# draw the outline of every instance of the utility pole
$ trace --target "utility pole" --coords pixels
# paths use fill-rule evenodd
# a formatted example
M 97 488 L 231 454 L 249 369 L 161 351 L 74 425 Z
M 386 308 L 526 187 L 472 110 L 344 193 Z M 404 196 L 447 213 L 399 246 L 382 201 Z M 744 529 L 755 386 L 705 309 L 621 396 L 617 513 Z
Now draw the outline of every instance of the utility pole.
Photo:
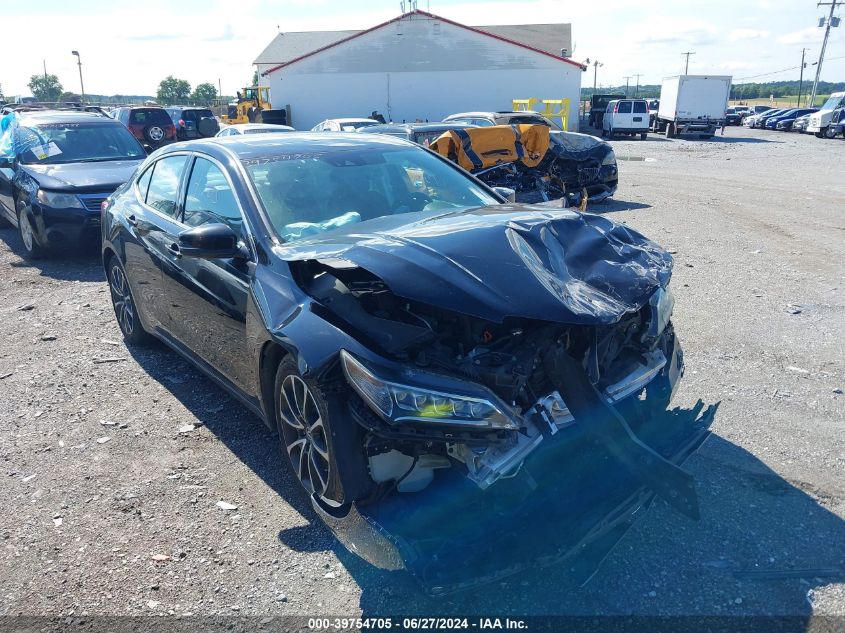
M 594 68 L 594 80 L 593 93 L 596 94 L 597 82 L 597 69 L 599 66 L 603 66 L 603 64 L 597 60 L 591 62 L 588 57 L 585 62 L 588 66 L 592 64 Z
M 81 93 L 80 98 L 81 96 L 80 102 L 84 104 L 85 100 L 84 86 L 82 74 L 81 63 L 81 59 L 80 55 L 77 50 L 72 51 L 72 55 L 76 56 L 78 61 L 78 66 L 80 81 Z
M 689 58 L 692 54 L 693 55 L 697 53 L 690 51 L 681 54 L 682 56 L 686 56 L 686 60 L 685 73 L 683 74 L 688 74 Z
M 817 92 L 817 88 L 819 80 L 831 26 L 833 26 L 834 12 L 838 4 L 842 4 L 837 0 L 831 0 L 831 2 L 818 2 L 816 6 L 830 6 L 830 12 L 826 22 L 826 28 L 820 53 L 811 95 L 809 106 L 813 108 Z M 824 17 L 820 21 L 819 26 L 825 23 Z M 839 21 L 837 17 L 836 27 Z
M 45 82 L 47 79 L 47 74 L 46 63 L 46 59 L 43 59 L 43 69 Z
M 636 88 L 635 97 L 638 97 L 639 89 L 640 77 L 644 75 L 640 74 L 635 74 L 634 77 L 636 77 Z
M 801 106 L 801 100 L 803 84 L 803 71 L 806 66 L 805 61 L 805 53 L 808 49 L 802 47 L 802 59 L 800 69 L 799 89 L 798 92 L 797 107 L 800 108 Z
M 624 79 L 626 80 L 625 89 L 625 94 L 626 98 L 628 97 L 629 83 L 630 78 L 634 77 L 632 76 L 625 76 Z

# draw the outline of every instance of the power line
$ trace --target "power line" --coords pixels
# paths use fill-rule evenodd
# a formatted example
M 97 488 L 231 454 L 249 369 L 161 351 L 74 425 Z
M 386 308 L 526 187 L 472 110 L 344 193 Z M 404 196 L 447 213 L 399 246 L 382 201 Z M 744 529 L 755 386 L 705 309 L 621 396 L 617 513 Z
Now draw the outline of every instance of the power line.
M 763 77 L 799 69 L 801 66 L 794 66 L 779 70 L 745 77 L 734 78 L 734 82 Z M 828 57 L 827 60 L 830 61 L 841 59 L 845 59 L 845 56 L 837 56 L 835 57 Z M 814 62 L 813 65 L 815 65 L 819 62 Z

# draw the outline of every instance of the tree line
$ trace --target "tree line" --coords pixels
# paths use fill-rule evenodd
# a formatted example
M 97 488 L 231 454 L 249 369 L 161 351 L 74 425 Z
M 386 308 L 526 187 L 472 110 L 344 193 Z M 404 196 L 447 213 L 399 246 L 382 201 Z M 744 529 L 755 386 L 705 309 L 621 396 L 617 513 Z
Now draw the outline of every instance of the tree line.
M 192 91 L 190 83 L 186 80 L 176 78 L 171 75 L 160 81 L 156 96 L 159 102 L 166 105 L 183 103 L 190 101 L 196 104 L 208 105 L 218 97 L 217 88 L 210 82 L 199 83 Z M 30 77 L 28 85 L 33 95 L 38 101 L 50 103 L 57 102 L 77 102 L 81 100 L 81 96 L 77 93 L 65 91 L 58 77 L 53 74 L 35 74 Z

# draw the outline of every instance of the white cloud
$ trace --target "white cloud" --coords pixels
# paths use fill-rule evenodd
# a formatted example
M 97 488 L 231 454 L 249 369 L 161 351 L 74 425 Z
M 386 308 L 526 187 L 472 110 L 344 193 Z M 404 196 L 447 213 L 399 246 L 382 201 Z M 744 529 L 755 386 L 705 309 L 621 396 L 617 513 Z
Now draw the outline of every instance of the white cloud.
M 803 29 L 786 34 L 778 38 L 778 42 L 789 45 L 819 43 L 823 40 L 824 29 L 816 27 L 808 27 Z
M 768 38 L 771 33 L 769 31 L 746 28 L 742 28 L 738 29 L 735 29 L 730 32 L 728 38 L 731 41 L 737 41 L 753 39 L 761 39 Z

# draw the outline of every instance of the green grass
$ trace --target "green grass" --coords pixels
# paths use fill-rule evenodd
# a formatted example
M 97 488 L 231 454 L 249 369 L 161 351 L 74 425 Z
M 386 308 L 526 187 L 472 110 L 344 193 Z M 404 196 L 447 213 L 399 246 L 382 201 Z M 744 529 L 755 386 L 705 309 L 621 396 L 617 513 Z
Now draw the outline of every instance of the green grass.
M 798 100 L 797 95 L 790 96 L 776 97 L 773 101 L 767 98 L 732 100 L 729 105 L 731 106 L 738 105 L 767 105 L 777 108 L 798 107 Z M 816 95 L 816 106 L 819 106 L 826 101 L 829 95 Z M 808 103 L 809 93 L 801 95 L 801 107 L 811 107 Z

